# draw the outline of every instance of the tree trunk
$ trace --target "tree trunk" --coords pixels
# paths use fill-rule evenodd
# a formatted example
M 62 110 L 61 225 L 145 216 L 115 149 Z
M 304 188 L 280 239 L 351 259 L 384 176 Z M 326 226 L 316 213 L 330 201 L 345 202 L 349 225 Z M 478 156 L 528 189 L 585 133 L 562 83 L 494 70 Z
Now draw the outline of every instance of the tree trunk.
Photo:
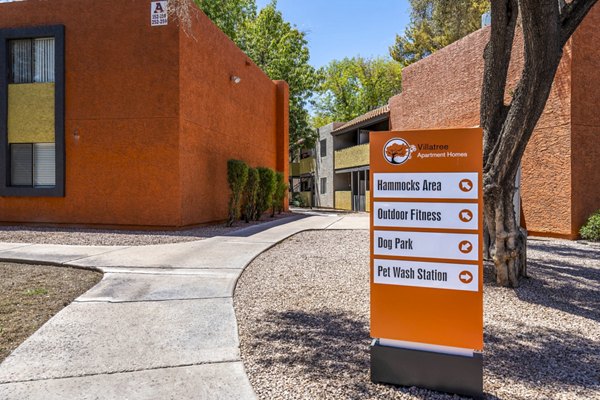
M 497 283 L 502 286 L 518 287 L 520 278 L 527 277 L 526 258 L 526 233 L 518 225 L 515 213 L 513 200 L 515 191 L 514 186 L 503 190 L 499 190 L 494 193 L 488 193 L 487 200 L 484 207 L 485 218 L 488 222 L 488 229 L 493 229 L 493 236 L 491 236 L 489 257 L 494 261 L 496 279 Z

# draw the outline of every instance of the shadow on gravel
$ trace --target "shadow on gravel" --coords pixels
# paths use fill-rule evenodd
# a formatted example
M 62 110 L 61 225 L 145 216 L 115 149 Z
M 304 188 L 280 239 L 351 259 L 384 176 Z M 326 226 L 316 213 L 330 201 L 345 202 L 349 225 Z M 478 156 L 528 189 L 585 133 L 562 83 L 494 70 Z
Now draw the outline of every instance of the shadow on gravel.
M 540 261 L 531 258 L 528 265 L 530 278 L 523 281 L 522 285 L 514 291 L 520 300 L 557 309 L 564 312 L 596 321 L 600 321 L 600 281 L 600 268 L 589 268 L 558 259 Z
M 369 346 L 370 342 L 368 326 L 358 319 L 341 312 L 333 312 L 327 311 L 316 313 L 312 313 L 300 311 L 287 311 L 285 312 L 273 312 L 268 317 L 268 321 L 275 329 L 266 331 L 260 335 L 258 342 L 272 346 L 272 351 L 261 362 L 267 366 L 278 363 L 300 366 L 306 373 L 317 376 L 327 375 L 329 377 L 339 376 L 340 372 L 351 374 L 363 374 L 369 369 Z
M 528 382 L 536 385 L 543 384 L 559 383 L 563 385 L 583 387 L 590 389 L 600 388 L 600 384 L 598 380 L 598 367 L 600 351 L 600 344 L 574 333 L 568 333 L 561 331 L 549 329 L 533 329 L 525 326 L 523 331 L 507 330 L 487 327 L 484 339 L 486 346 L 486 356 L 484 360 L 486 372 L 501 377 L 512 377 L 515 381 Z
M 568 245 L 576 242 L 567 242 L 563 244 L 559 242 L 549 242 L 541 240 L 529 239 L 527 243 L 529 249 L 556 255 L 567 257 L 571 257 L 589 259 L 596 259 L 600 264 L 600 247 L 580 244 L 577 248 Z
M 318 312 L 288 311 L 284 312 L 270 312 L 266 321 L 272 328 L 257 333 L 252 347 L 266 347 L 268 351 L 255 349 L 263 355 L 259 362 L 263 368 L 270 368 L 276 365 L 282 365 L 286 368 L 300 369 L 301 373 L 312 380 L 326 379 L 343 385 L 343 398 L 361 399 L 366 398 L 382 398 L 377 387 L 388 387 L 399 393 L 410 394 L 420 399 L 463 399 L 459 396 L 430 391 L 423 389 L 371 383 L 369 374 L 370 368 L 370 358 L 369 354 L 370 336 L 367 324 L 347 313 L 329 311 Z M 499 400 L 496 396 L 485 393 L 485 398 L 489 400 Z M 363 376 L 363 379 L 355 380 L 354 376 Z
M 521 286 L 514 290 L 519 299 L 526 302 L 554 308 L 561 311 L 600 322 L 600 259 L 600 249 L 585 250 L 543 242 L 530 243 L 528 248 L 551 255 L 561 255 L 565 257 L 571 257 L 571 261 L 560 257 L 548 257 L 542 260 L 538 259 L 530 253 L 528 261 L 529 278 L 521 280 Z M 492 262 L 485 262 L 484 275 L 484 283 L 488 286 L 495 286 L 495 278 Z M 598 260 L 598 268 L 592 268 L 575 263 L 576 259 Z

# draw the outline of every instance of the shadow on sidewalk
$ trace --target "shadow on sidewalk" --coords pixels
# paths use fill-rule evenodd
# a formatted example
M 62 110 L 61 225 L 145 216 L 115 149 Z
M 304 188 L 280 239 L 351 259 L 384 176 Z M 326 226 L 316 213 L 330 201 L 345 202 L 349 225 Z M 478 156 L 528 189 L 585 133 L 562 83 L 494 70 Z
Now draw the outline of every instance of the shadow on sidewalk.
M 279 219 L 272 221 L 250 226 L 246 228 L 244 228 L 222 235 L 226 237 L 248 237 L 275 227 L 283 225 L 299 220 L 309 217 L 311 215 L 298 214 L 294 214 L 294 215 L 283 217 Z

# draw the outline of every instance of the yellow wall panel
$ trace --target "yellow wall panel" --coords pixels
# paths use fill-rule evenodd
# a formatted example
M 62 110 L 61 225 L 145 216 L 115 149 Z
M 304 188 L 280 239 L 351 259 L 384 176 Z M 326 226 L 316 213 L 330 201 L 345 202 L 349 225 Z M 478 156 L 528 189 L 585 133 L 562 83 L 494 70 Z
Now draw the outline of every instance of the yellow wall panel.
M 352 210 L 352 199 L 351 192 L 349 191 L 336 191 L 335 194 L 335 207 L 336 209 L 345 210 Z
M 369 143 L 350 147 L 335 152 L 335 169 L 342 169 L 360 166 L 369 165 L 370 161 L 369 157 L 370 155 L 370 150 Z
M 312 207 L 312 192 L 300 192 L 300 196 L 302 197 L 304 204 L 307 207 Z
M 9 143 L 28 143 L 51 142 L 55 141 L 55 83 L 33 83 L 31 84 L 10 84 L 8 88 L 8 139 Z

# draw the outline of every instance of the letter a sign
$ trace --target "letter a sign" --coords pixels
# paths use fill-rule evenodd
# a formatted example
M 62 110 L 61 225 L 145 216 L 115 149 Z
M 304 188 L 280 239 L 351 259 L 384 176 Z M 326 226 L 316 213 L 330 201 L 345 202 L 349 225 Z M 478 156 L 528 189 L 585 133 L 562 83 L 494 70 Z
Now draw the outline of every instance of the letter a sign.
M 151 1 L 151 26 L 160 26 L 168 24 L 168 13 L 167 15 L 168 7 L 168 1 Z

